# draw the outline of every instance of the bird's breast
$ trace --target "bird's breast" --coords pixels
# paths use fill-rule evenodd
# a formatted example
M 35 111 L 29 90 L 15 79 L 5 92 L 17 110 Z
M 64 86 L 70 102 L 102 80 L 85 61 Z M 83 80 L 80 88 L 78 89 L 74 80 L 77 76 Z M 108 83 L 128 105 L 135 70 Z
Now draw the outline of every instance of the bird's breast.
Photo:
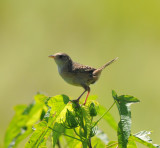
M 61 72 L 60 74 L 63 79 L 68 83 L 76 86 L 81 86 L 81 82 L 79 78 L 78 80 L 78 76 L 77 78 L 73 73 L 69 72 Z
M 75 83 L 75 78 L 72 72 L 69 71 L 67 67 L 60 67 L 59 65 L 58 70 L 58 71 L 61 77 L 68 83 L 74 85 L 78 85 L 76 81 Z

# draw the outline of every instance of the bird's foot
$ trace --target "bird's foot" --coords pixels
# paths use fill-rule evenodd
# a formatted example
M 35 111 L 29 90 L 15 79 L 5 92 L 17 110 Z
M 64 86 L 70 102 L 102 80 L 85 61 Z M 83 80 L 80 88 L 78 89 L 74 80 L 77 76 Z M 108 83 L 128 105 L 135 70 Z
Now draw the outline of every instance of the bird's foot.
M 76 103 L 80 104 L 79 103 L 79 99 L 75 99 L 77 100 L 71 100 L 71 102 Z
M 81 105 L 80 103 L 79 105 L 79 99 L 75 99 L 77 100 L 71 100 L 71 102 L 77 104 L 78 106 L 82 106 Z M 82 105 L 85 105 L 86 103 L 85 101 Z
M 76 108 L 80 107 L 79 100 L 80 99 L 75 99 L 77 100 L 72 100 L 70 101 L 74 104 Z
M 83 104 L 85 107 L 86 102 L 84 102 Z

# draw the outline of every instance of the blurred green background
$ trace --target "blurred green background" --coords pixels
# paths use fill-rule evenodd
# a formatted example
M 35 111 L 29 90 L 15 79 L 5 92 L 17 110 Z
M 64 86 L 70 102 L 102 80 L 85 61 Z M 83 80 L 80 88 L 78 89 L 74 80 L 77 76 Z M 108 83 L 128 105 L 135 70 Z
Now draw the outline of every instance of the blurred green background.
M 118 94 L 130 94 L 140 99 L 141 103 L 132 106 L 132 134 L 143 130 L 149 130 L 153 131 L 151 136 L 154 143 L 160 143 L 160 129 L 159 125 L 160 121 L 160 65 L 160 0 L 129 0 L 106 0 L 98 1 L 88 0 L 74 1 L 70 0 L 66 1 L 40 0 L 31 1 L 5 0 L 0 0 L 0 91 L 0 144 L 3 145 L 5 131 L 10 121 L 14 114 L 13 107 L 18 104 L 28 104 L 33 101 L 33 96 L 39 91 L 51 96 L 59 94 L 65 94 L 75 99 L 82 93 L 83 89 L 78 87 L 72 86 L 64 82 L 58 74 L 57 67 L 53 60 L 47 56 L 59 52 L 64 52 L 69 54 L 74 61 L 95 67 L 101 66 L 106 62 L 118 56 L 119 60 L 104 70 L 99 81 L 94 85 L 91 86 L 91 95 L 97 95 L 100 103 L 109 108 L 113 101 L 111 94 L 112 89 L 116 90 Z M 116 134 L 103 120 L 99 126 L 106 132 L 111 140 L 117 140 Z M 110 111 L 118 122 L 119 119 L 118 112 L 116 106 Z

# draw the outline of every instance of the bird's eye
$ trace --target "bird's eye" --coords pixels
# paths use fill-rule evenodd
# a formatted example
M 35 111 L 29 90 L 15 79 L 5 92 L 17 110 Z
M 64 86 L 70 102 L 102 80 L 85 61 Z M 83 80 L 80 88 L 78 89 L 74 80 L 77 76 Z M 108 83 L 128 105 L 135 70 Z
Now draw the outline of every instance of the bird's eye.
M 61 55 L 59 56 L 60 60 L 63 56 Z

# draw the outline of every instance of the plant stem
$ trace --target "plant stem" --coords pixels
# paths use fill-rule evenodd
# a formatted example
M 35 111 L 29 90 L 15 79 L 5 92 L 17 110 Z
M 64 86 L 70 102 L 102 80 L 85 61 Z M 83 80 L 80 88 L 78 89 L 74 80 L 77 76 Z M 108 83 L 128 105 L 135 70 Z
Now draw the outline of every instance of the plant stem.
M 118 144 L 118 142 L 116 142 L 112 144 L 107 146 L 106 148 L 108 148 Z
M 109 112 L 116 102 L 115 100 L 114 102 L 108 110 L 97 120 L 92 128 L 96 126 L 101 119 Z
M 61 146 L 58 138 L 57 142 L 58 148 L 61 148 Z
M 77 132 L 75 128 L 73 129 L 75 133 L 77 136 L 81 137 Z
M 91 138 L 89 138 L 89 148 L 92 148 L 91 142 Z

